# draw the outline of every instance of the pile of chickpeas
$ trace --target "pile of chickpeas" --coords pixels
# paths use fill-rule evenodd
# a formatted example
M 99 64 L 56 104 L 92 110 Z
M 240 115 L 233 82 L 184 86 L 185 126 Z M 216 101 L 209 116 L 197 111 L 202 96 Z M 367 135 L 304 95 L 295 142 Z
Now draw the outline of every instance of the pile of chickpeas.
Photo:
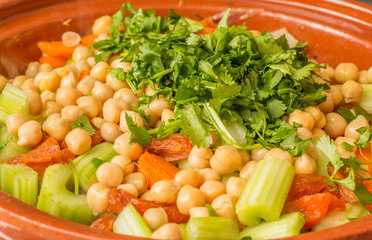
M 107 74 L 109 69 L 121 68 L 126 72 L 131 71 L 131 64 L 123 61 L 117 54 L 95 64 L 93 56 L 100 53 L 82 46 L 77 46 L 72 56 L 74 64 L 55 69 L 49 64 L 30 63 L 25 74 L 8 81 L 25 92 L 29 101 L 29 114 L 35 116 L 39 115 L 47 119 L 42 123 L 30 119 L 26 114 L 16 113 L 8 116 L 6 123 L 8 131 L 13 133 L 21 146 L 35 147 L 42 141 L 44 133 L 60 141 L 64 141 L 73 154 L 79 155 L 91 149 L 91 138 L 87 132 L 79 128 L 71 130 L 70 123 L 85 113 L 95 127 L 99 129 L 104 140 L 113 143 L 118 156 L 100 166 L 96 174 L 98 182 L 91 186 L 87 194 L 88 203 L 96 214 L 107 212 L 109 204 L 107 194 L 113 188 L 123 189 L 134 196 L 146 200 L 169 204 L 175 203 L 181 213 L 191 217 L 208 217 L 209 213 L 205 203 L 209 203 L 219 217 L 236 218 L 235 205 L 258 162 L 270 158 L 278 158 L 293 164 L 296 174 L 316 174 L 318 156 L 313 143 L 308 146 L 304 155 L 294 158 L 286 151 L 276 148 L 270 150 L 263 148 L 249 152 L 225 145 L 216 147 L 212 146 L 208 148 L 193 146 L 187 161 L 189 168 L 180 170 L 173 180 L 164 180 L 157 182 L 149 189 L 146 175 L 135 171 L 134 162 L 139 159 L 144 149 L 137 143 L 129 143 L 130 134 L 125 117 L 127 113 L 139 127 L 144 127 L 144 119 L 132 109 L 132 104 L 139 106 L 138 96 L 142 94 L 153 95 L 156 89 L 149 86 L 134 94 L 127 84 Z M 343 84 L 341 88 L 334 86 L 322 92 L 327 96 L 327 100 L 317 106 L 311 106 L 301 110 L 295 110 L 288 117 L 282 118 L 292 125 L 296 123 L 303 125 L 296 131 L 300 139 L 314 139 L 326 134 L 334 139 L 341 156 L 345 158 L 355 155 L 357 148 L 354 143 L 360 136 L 356 129 L 370 125 L 362 115 L 348 124 L 342 116 L 334 111 L 340 103 L 357 103 L 362 97 L 363 89 L 360 83 L 372 83 L 372 69 L 360 72 L 354 63 L 340 63 L 335 70 L 331 67 L 315 69 L 314 80 L 320 82 L 334 78 Z M 144 213 L 143 218 L 153 232 L 152 238 L 181 239 L 181 232 L 178 224 L 170 223 L 164 208 L 151 208 Z M 161 96 L 152 101 L 145 113 L 154 119 L 149 126 L 156 127 L 174 117 L 173 106 Z M 97 41 L 107 39 L 112 23 L 112 16 L 103 16 L 95 21 L 92 30 L 97 37 Z M 343 142 L 353 145 L 354 149 L 351 153 L 341 146 Z M 79 81 L 80 73 L 89 69 L 90 74 Z M 8 79 L 0 76 L 1 92 Z M 221 176 L 231 174 L 226 183 L 221 183 Z

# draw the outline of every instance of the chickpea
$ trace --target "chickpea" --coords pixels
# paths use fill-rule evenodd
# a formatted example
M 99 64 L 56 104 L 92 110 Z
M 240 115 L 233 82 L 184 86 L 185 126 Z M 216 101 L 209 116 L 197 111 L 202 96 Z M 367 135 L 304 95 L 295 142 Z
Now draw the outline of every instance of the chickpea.
M 327 77 L 329 76 L 323 73 L 323 74 L 318 73 L 318 76 L 317 74 L 313 74 L 312 77 L 315 83 L 324 84 L 325 84 L 329 85 L 330 81 L 329 77 Z
M 118 91 L 123 88 L 129 88 L 129 84 L 128 86 L 127 82 L 118 80 L 118 79 L 110 75 L 110 73 L 109 72 L 106 76 L 106 82 L 115 92 Z
M 177 198 L 177 206 L 179 210 L 182 214 L 189 215 L 189 210 L 194 207 L 203 206 L 205 201 L 205 197 L 203 193 L 198 189 L 189 185 L 187 185 L 182 187 L 179 191 Z
M 67 105 L 69 106 L 65 106 L 61 111 L 61 117 L 66 120 L 70 122 L 74 121 L 84 114 L 84 110 L 78 106 L 74 105 Z
M 22 84 L 28 79 L 28 77 L 24 75 L 20 75 L 16 77 L 15 77 L 12 82 L 13 85 L 19 88 L 21 88 Z
M 135 197 L 138 197 L 138 191 L 137 187 L 130 183 L 125 183 L 127 184 L 122 184 L 117 187 L 117 189 L 121 189 L 129 193 Z
M 101 130 L 102 125 L 105 123 L 104 119 L 100 117 L 96 117 L 91 119 L 91 123 L 92 123 L 94 127 Z M 101 134 L 102 136 L 102 133 Z
M 95 98 L 91 96 L 84 96 L 77 99 L 76 102 L 79 107 L 83 109 L 89 118 L 93 118 L 97 116 L 101 113 L 102 109 L 102 105 L 100 101 L 99 101 Z
M 260 161 L 253 160 L 244 165 L 242 169 L 240 171 L 239 176 L 242 178 L 249 179 L 253 172 L 253 171 L 258 163 Z
M 291 164 L 293 164 L 293 157 L 286 151 L 279 148 L 273 148 L 265 155 L 264 159 L 268 159 L 273 158 L 281 159 L 281 160 L 289 162 Z
M 39 68 L 39 72 L 49 72 L 53 70 L 53 66 L 51 64 L 47 63 L 42 63 L 44 64 L 41 64 Z
M 368 72 L 369 71 L 363 70 L 359 72 L 358 82 L 362 84 L 368 84 L 369 82 L 368 76 Z
M 31 79 L 27 79 L 21 86 L 21 89 L 24 90 L 31 90 L 38 93 L 39 95 L 40 93 L 40 89 L 34 85 L 34 79 L 30 78 Z
M 14 136 L 18 137 L 18 131 L 21 125 L 22 125 L 30 120 L 27 115 L 26 115 L 22 113 L 15 113 L 8 115 L 6 119 L 6 127 L 9 133 L 11 133 L 12 132 Z
M 95 42 L 105 40 L 109 40 L 110 38 L 108 34 L 106 33 L 103 33 L 99 34 L 97 38 L 96 37 Z M 107 61 L 106 59 L 110 58 L 108 57 L 104 60 Z
M 56 93 L 56 102 L 62 105 L 62 106 L 75 105 L 78 98 L 79 99 L 81 97 L 81 93 L 75 88 L 69 87 L 65 87 L 67 88 L 59 88 Z
M 305 153 L 309 155 L 315 162 L 317 162 L 319 157 L 318 152 L 314 144 L 312 143 L 311 142 L 309 146 L 305 148 Z
M 126 115 L 128 115 L 128 117 L 131 117 L 134 122 L 135 122 L 138 127 L 144 127 L 144 121 L 142 117 L 136 112 L 127 110 L 123 110 L 120 115 L 120 129 L 124 132 L 128 132 L 129 130 L 126 119 Z
M 166 109 L 164 109 L 161 115 L 161 121 L 165 123 L 166 124 L 170 123 L 169 122 L 169 119 L 173 118 L 175 115 L 175 114 L 172 110 Z
M 61 118 L 57 118 L 47 121 L 43 126 L 43 128 L 47 133 L 58 141 L 63 141 L 66 136 L 71 130 L 70 126 L 69 121 L 66 120 Z
M 367 76 L 369 83 L 372 83 L 372 67 L 370 67 L 367 72 L 368 72 L 367 75 Z
M 90 66 L 87 62 L 86 60 L 81 60 L 77 62 L 76 63 L 75 65 L 80 72 L 86 71 L 90 71 L 91 67 Z
M 213 153 L 211 149 L 202 147 L 199 148 L 195 145 L 192 149 L 189 155 L 188 159 L 188 163 L 191 168 L 202 169 L 209 167 L 210 163 L 210 160 L 213 155 Z
M 36 61 L 32 62 L 30 62 L 27 67 L 25 74 L 26 76 L 30 78 L 34 78 L 39 71 L 40 65 L 40 63 Z
M 226 191 L 228 194 L 236 199 L 239 199 L 244 190 L 245 187 L 248 179 L 240 177 L 234 177 L 234 176 L 229 178 L 226 184 Z
M 90 93 L 93 88 L 95 83 L 95 79 L 90 76 L 85 76 L 77 85 L 77 89 L 85 96 L 86 96 Z
M 326 124 L 324 128 L 324 131 L 332 138 L 336 138 L 343 135 L 347 126 L 347 122 L 346 121 L 340 114 L 332 112 L 333 113 L 330 113 L 326 114 Z
M 24 90 L 27 96 L 28 102 L 33 104 L 28 104 L 29 106 L 29 112 L 30 114 L 35 116 L 41 113 L 43 109 L 43 105 L 42 100 L 39 94 L 36 92 L 32 90 Z
M 150 103 L 149 108 L 155 115 L 160 117 L 161 116 L 164 109 L 167 109 L 172 110 L 172 107 L 167 100 L 166 101 L 164 97 L 160 97 L 155 99 Z
M 168 223 L 168 216 L 164 209 L 165 208 L 160 207 L 158 208 L 152 208 L 148 209 L 144 212 L 143 217 L 145 221 L 152 231 L 154 231 L 163 225 L 167 223 Z
M 231 146 L 219 146 L 210 160 L 210 164 L 213 169 L 220 174 L 229 174 L 241 168 L 242 164 L 242 160 L 240 155 L 237 149 Z
M 40 95 L 40 96 L 42 100 L 43 106 L 47 105 L 46 104 L 46 102 L 51 101 L 55 102 L 56 98 L 56 93 L 49 90 L 47 90 L 43 91 Z
M 358 129 L 362 127 L 368 127 L 369 125 L 369 124 L 365 117 L 361 115 L 359 115 L 347 125 L 345 129 L 344 136 L 346 137 L 353 138 L 357 140 L 359 139 L 360 135 L 361 134 L 357 132 Z
M 129 62 L 123 62 L 123 59 L 121 58 L 119 58 L 115 60 L 111 63 L 111 66 L 113 69 L 122 68 L 125 73 L 129 72 L 131 69 L 131 63 Z
M 59 88 L 76 88 L 78 84 L 78 80 L 75 76 L 73 72 L 69 72 L 68 74 L 62 77 Z
M 42 124 L 42 130 L 45 131 L 46 131 L 46 127 L 50 121 L 54 119 L 61 118 L 61 113 L 56 113 L 49 115 L 46 119 Z
M 100 103 L 105 103 L 108 99 L 112 98 L 114 94 L 114 90 L 110 87 L 109 86 L 98 81 L 96 81 L 92 90 L 92 96 L 102 102 Z
M 134 163 L 127 157 L 125 156 L 120 155 L 113 157 L 111 160 L 111 162 L 116 164 L 121 167 L 122 171 L 123 169 L 124 176 L 129 175 L 127 174 L 133 173 L 134 169 Z
M 120 166 L 114 163 L 110 162 L 106 162 L 104 163 L 98 167 L 96 174 L 97 178 L 98 181 L 103 184 L 110 188 L 118 187 L 121 183 L 123 180 L 123 176 L 124 178 L 123 172 Z
M 60 113 L 63 107 L 63 106 L 58 103 L 57 103 L 53 101 L 49 101 L 45 103 L 44 108 L 41 114 L 42 114 L 43 119 L 44 118 L 51 115 L 52 114 L 56 113 Z
M 196 187 L 198 187 L 200 182 L 200 176 L 198 172 L 196 170 L 192 169 L 184 169 L 180 171 L 175 175 L 174 181 L 178 183 L 181 187 L 186 185 L 190 185 Z
M 309 106 L 304 109 L 304 112 L 310 113 L 313 116 L 314 120 L 314 127 L 317 128 L 322 128 L 324 127 L 326 123 L 326 119 L 325 116 L 319 108 L 313 106 Z
M 328 64 L 324 71 L 328 74 L 329 78 L 334 78 L 335 76 L 335 69 L 329 65 Z
M 115 99 L 124 101 L 130 108 L 130 109 L 132 108 L 132 104 L 134 104 L 137 106 L 139 106 L 138 97 L 133 93 L 131 89 L 125 88 L 123 88 L 114 93 L 114 94 L 113 98 Z
M 87 201 L 89 205 L 92 209 L 94 214 L 96 214 L 96 215 L 100 213 L 106 212 L 109 206 L 109 202 L 107 194 L 110 190 L 110 189 L 103 184 L 99 183 L 95 183 L 88 189 L 87 196 Z
M 2 75 L 0 73 L 0 94 L 2 92 L 8 82 L 7 78 L 6 78 Z
M 124 177 L 123 183 L 130 183 L 136 186 L 139 195 L 141 195 L 148 189 L 148 185 L 146 177 L 142 173 L 138 172 L 134 172 L 134 173 L 129 174 Z
M 67 145 L 69 150 L 76 155 L 79 155 L 89 150 L 91 146 L 91 138 L 87 132 L 80 128 L 75 128 L 66 135 L 65 139 L 66 145 Z
M 138 160 L 143 150 L 140 144 L 136 143 L 129 143 L 130 133 L 128 132 L 126 133 L 125 133 L 116 138 L 114 144 L 114 149 L 118 154 L 129 157 L 132 160 Z
M 145 94 L 148 96 L 153 96 L 155 93 L 158 88 L 159 90 L 158 83 L 155 83 L 154 88 L 150 85 L 147 86 L 145 90 Z
M 152 197 L 156 202 L 165 203 L 170 203 L 168 204 L 175 202 L 175 201 L 177 197 L 177 193 L 179 189 L 179 184 L 173 181 L 169 180 L 163 180 L 156 182 L 150 189 Z
M 216 198 L 221 195 L 226 193 L 226 188 L 224 184 L 218 181 L 212 180 L 207 180 L 201 185 L 200 190 L 204 195 L 206 200 L 206 202 L 210 203 Z
M 74 65 L 70 65 L 72 64 L 68 65 L 67 65 L 64 67 L 68 73 L 72 72 L 77 80 L 78 78 L 79 80 L 80 74 L 80 72 L 78 68 Z
M 294 126 L 294 122 L 295 122 L 302 125 L 305 129 L 306 128 L 311 131 L 314 126 L 315 122 L 315 120 L 312 114 L 307 112 L 306 112 L 296 109 L 289 115 L 289 118 L 288 123 L 293 126 Z
M 49 71 L 51 72 L 46 72 L 40 82 L 39 87 L 41 91 L 47 90 L 47 89 L 51 91 L 56 91 L 58 88 L 60 84 L 61 79 L 59 75 L 54 71 Z
M 348 80 L 357 80 L 359 72 L 357 66 L 353 63 L 341 63 L 336 67 L 335 72 L 335 77 L 338 82 L 343 83 L 347 81 Z
M 325 131 L 323 129 L 319 128 L 313 128 L 312 132 L 313 136 L 313 138 L 319 138 L 324 135 L 326 135 Z
M 45 72 L 39 72 L 39 74 L 38 72 L 34 78 L 34 81 L 33 82 L 36 88 L 37 87 L 40 91 L 39 87 L 41 80 L 44 78 Z
M 87 62 L 91 68 L 95 65 L 95 62 L 94 57 L 90 57 L 86 60 Z
M 263 160 L 265 156 L 269 151 L 270 150 L 263 148 L 259 148 L 261 149 L 253 149 L 251 153 L 251 160 L 254 161 L 258 161 Z
M 154 128 L 157 123 L 158 122 L 160 118 L 152 113 L 148 108 L 144 111 L 146 115 L 151 117 L 152 121 L 148 124 L 150 127 Z M 161 120 L 160 121 L 161 123 Z
M 344 158 L 355 157 L 355 153 L 357 150 L 357 148 L 355 144 L 354 143 L 355 139 L 354 138 L 342 137 L 338 137 L 335 139 L 335 143 L 337 147 L 339 153 L 342 158 Z M 347 149 L 342 147 L 342 143 L 343 143 L 345 142 L 353 146 L 353 150 L 352 151 L 348 151 Z
M 241 155 L 242 161 L 242 165 L 244 165 L 251 160 L 248 151 L 244 150 L 239 150 L 239 154 Z
M 123 109 L 122 108 L 120 105 L 119 101 L 114 99 L 110 98 L 103 104 L 103 111 L 102 109 L 103 114 L 103 118 L 107 121 L 111 122 L 118 123 L 120 119 L 120 115 Z
M 295 159 L 294 165 L 296 174 L 315 174 L 317 170 L 317 167 L 315 162 L 310 156 L 305 153 L 301 156 Z
M 110 33 L 110 29 L 113 22 L 113 20 L 111 16 L 104 16 L 97 18 L 94 23 L 92 27 L 92 30 L 93 34 L 97 35 L 97 36 L 103 33 L 107 33 L 106 34 Z
M 222 217 L 234 219 L 236 217 L 235 208 L 236 202 L 234 198 L 228 194 L 224 194 L 219 196 L 211 203 L 212 208 L 216 211 L 217 216 Z
M 180 227 L 175 223 L 166 223 L 153 232 L 151 238 L 154 239 L 161 239 L 178 240 L 182 240 L 182 235 Z
M 308 129 L 303 127 L 299 127 L 296 132 L 298 137 L 303 140 L 311 139 L 313 138 L 313 134 L 312 131 L 308 130 Z
M 107 73 L 109 68 L 108 64 L 106 62 L 102 61 L 100 62 L 98 62 L 90 71 L 90 76 L 103 83 L 105 82 Z
M 89 48 L 87 47 L 81 46 L 77 46 L 74 51 L 72 57 L 73 61 L 76 63 L 82 60 L 87 60 L 88 58 L 93 56 L 93 54 Z
M 43 137 L 42 131 L 41 130 L 41 126 L 39 122 L 32 120 L 26 122 L 19 127 L 18 132 L 18 139 L 17 144 L 21 146 L 32 147 L 36 146 L 37 145 L 42 141 Z
M 348 80 L 342 85 L 342 89 L 341 90 L 344 97 L 345 102 L 348 103 L 352 102 L 354 103 L 358 102 L 362 99 L 363 93 L 363 87 L 357 82 L 352 80 Z
M 154 201 L 154 200 L 151 195 L 151 191 L 149 190 L 148 190 L 140 196 L 140 198 L 141 200 Z
M 210 180 L 214 180 L 219 181 L 221 177 L 214 169 L 210 168 L 204 168 L 199 171 L 200 179 L 200 184 L 203 184 L 205 181 Z
M 101 130 L 101 134 L 104 140 L 108 142 L 114 143 L 115 139 L 121 135 L 122 133 L 119 126 L 117 124 L 110 122 L 104 122 L 100 128 Z
M 209 213 L 207 208 L 205 207 L 194 207 L 189 210 L 190 218 L 197 217 L 209 217 Z
M 318 105 L 318 108 L 324 113 L 328 113 L 333 111 L 335 104 L 334 99 L 333 101 L 333 96 L 329 93 L 325 91 L 322 91 L 322 95 L 326 95 L 326 101 Z

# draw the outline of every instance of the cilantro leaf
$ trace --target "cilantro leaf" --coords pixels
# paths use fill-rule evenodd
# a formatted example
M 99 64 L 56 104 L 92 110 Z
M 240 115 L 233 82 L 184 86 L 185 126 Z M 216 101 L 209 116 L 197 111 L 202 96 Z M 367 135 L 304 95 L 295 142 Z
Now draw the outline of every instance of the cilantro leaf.
M 79 118 L 72 122 L 70 124 L 71 129 L 80 128 L 87 132 L 90 136 L 94 135 L 96 131 L 92 126 L 89 120 L 89 119 L 85 113 L 84 114 L 79 117 Z
M 210 204 L 206 203 L 204 206 L 208 209 L 208 213 L 210 217 L 217 217 L 217 213 L 216 212 L 212 207 Z
M 353 192 L 355 194 L 359 201 L 362 206 L 364 206 L 366 204 L 372 204 L 372 194 L 367 190 L 363 184 L 364 183 L 360 183 L 358 184 L 357 184 Z
M 343 142 L 341 145 L 341 147 L 345 149 L 350 152 L 353 152 L 354 150 L 354 146 L 346 142 Z
M 114 69 L 109 69 L 109 72 L 110 76 L 111 76 L 123 82 L 125 81 L 125 73 L 123 69 L 121 68 L 118 68 Z
M 94 165 L 95 168 L 97 168 L 101 165 L 106 162 L 110 162 L 109 161 L 105 161 L 98 158 L 94 158 L 96 157 L 92 158 L 90 162 Z
M 128 113 L 125 113 L 125 116 L 126 122 L 131 133 L 130 138 L 130 143 L 134 143 L 134 142 L 138 143 L 142 146 L 146 146 L 150 143 L 151 135 L 149 134 L 148 133 L 145 128 L 139 127 L 137 125 L 134 121 L 131 116 L 128 115 Z
M 342 106 L 341 107 L 337 109 L 337 112 L 349 123 L 359 116 L 360 115 L 364 116 L 367 120 L 368 121 L 370 121 L 370 116 L 360 108 L 358 107 L 353 107 L 354 114 L 349 108 Z
M 323 135 L 322 137 L 318 139 L 315 143 L 315 145 L 319 154 L 319 158 L 322 162 L 318 162 L 318 174 L 324 176 L 329 176 L 327 172 L 328 164 L 329 163 L 331 163 L 334 168 L 334 172 L 333 175 L 336 174 L 339 169 L 344 166 L 344 163 L 341 161 L 339 151 L 338 153 L 337 147 L 333 140 L 331 140 L 329 136 Z

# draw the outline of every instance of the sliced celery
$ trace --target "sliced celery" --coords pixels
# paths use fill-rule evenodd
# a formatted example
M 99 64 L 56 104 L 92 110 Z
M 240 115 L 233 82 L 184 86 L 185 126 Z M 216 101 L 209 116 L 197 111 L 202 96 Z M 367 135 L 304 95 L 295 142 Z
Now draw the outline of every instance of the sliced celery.
M 0 122 L 1 122 L 5 123 L 7 116 L 14 113 L 23 113 L 28 114 L 28 101 L 26 93 L 24 92 L 20 89 L 9 83 L 8 82 L 0 95 Z
M 232 177 L 239 177 L 239 172 L 236 171 L 230 174 L 222 175 L 221 178 L 221 182 L 226 185 L 227 181 Z
M 137 211 L 131 204 L 127 204 L 126 206 L 118 216 L 118 217 L 114 223 L 113 228 L 113 232 L 132 236 L 150 238 L 152 234 L 152 232 L 142 217 Z
M 236 219 L 232 219 L 219 217 L 199 217 L 201 218 L 194 217 L 196 218 L 191 218 L 188 222 L 186 226 L 186 239 L 189 240 L 237 240 L 239 236 L 239 229 L 238 224 Z
M 186 239 L 186 225 L 187 227 L 186 223 L 179 223 L 178 226 L 180 227 L 182 238 L 184 240 Z
M 28 152 L 32 149 L 31 148 L 18 145 L 15 139 L 13 138 L 5 147 L 0 150 L 0 162 L 10 159 L 21 154 L 23 154 Z
M 244 237 L 250 237 L 254 240 L 269 239 L 274 239 L 287 237 L 294 236 L 299 234 L 305 222 L 303 214 L 299 212 L 294 212 L 282 216 L 276 221 L 272 222 L 268 222 L 262 223 L 254 227 L 248 227 L 243 230 L 240 234 L 240 239 Z
M 113 148 L 113 144 L 106 142 L 104 142 L 97 145 L 92 148 L 87 152 L 75 158 L 73 162 L 75 166 L 79 180 L 80 187 L 84 190 L 88 191 L 91 181 L 96 179 L 96 173 L 97 167 L 90 161 L 94 158 L 98 158 L 104 161 L 108 161 L 112 159 L 117 154 Z
M 361 84 L 363 88 L 363 94 L 362 99 L 357 103 L 370 114 L 372 114 L 372 84 Z
M 295 173 L 294 167 L 286 161 L 278 159 L 266 159 L 259 162 L 248 181 L 242 194 L 242 195 L 238 201 L 236 207 L 237 215 L 240 222 L 250 227 L 254 226 L 260 223 L 261 219 L 269 222 L 278 220 L 293 180 Z
M 313 227 L 312 226 L 312 230 L 316 231 L 319 230 L 329 228 L 343 224 L 349 222 L 354 219 L 360 218 L 365 216 L 369 214 L 358 204 L 347 204 L 347 208 L 345 212 L 337 211 L 332 211 L 326 214 L 324 218 L 317 224 Z
M 45 172 L 37 204 L 37 208 L 50 214 L 72 221 L 84 224 L 90 224 L 94 219 L 93 213 L 87 202 L 86 195 L 84 194 L 76 195 L 66 188 L 66 184 L 72 182 L 72 170 L 70 165 L 61 163 L 49 166 Z
M 23 165 L 0 164 L 0 189 L 18 199 L 33 206 L 37 205 L 36 204 L 38 192 L 38 174 L 31 168 L 27 166 Z
M 177 168 L 181 170 L 186 169 L 190 169 L 190 167 L 188 163 L 188 159 L 184 159 L 182 160 L 174 162 L 177 164 Z

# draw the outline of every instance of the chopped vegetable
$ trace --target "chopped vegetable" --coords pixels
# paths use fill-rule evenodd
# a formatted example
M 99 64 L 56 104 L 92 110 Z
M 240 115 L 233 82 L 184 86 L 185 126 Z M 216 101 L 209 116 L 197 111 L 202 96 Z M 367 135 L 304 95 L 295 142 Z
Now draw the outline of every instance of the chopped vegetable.
M 13 85 L 9 83 L 8 82 L 0 95 L 0 122 L 5 123 L 7 116 L 14 113 L 23 113 L 27 115 L 28 113 L 28 99 L 26 93 L 20 89 Z
M 66 65 L 67 61 L 65 58 L 55 57 L 40 57 L 39 60 L 40 64 L 48 63 L 49 64 L 53 66 L 53 68 L 57 68 L 62 67 Z
M 235 240 L 239 238 L 239 228 L 236 219 L 232 219 L 219 217 L 197 217 L 195 218 L 191 218 L 188 222 L 186 226 L 186 239 L 189 240 Z
M 151 138 L 150 142 L 148 146 L 148 151 L 161 157 L 168 161 L 178 161 L 184 159 L 186 159 L 191 151 L 192 146 L 189 138 L 188 137 L 177 134 L 173 134 L 164 139 L 161 139 Z
M 40 41 L 42 42 L 38 42 L 37 45 L 39 47 L 40 51 L 46 54 L 47 56 L 52 57 L 59 58 L 63 58 L 67 60 L 73 53 L 76 47 L 77 46 L 69 47 L 65 46 L 62 41 L 56 41 L 50 42 Z
M 89 120 L 89 119 L 85 113 L 84 114 L 79 117 L 79 118 L 72 122 L 70 124 L 71 129 L 80 128 L 86 131 L 90 136 L 94 135 L 96 131 L 92 126 Z
M 326 177 L 318 175 L 308 174 L 296 174 L 293 181 L 288 195 L 287 200 L 288 201 L 302 197 L 302 196 L 309 195 L 320 192 L 322 190 L 329 184 L 329 182 L 325 182 Z
M 91 227 L 92 227 L 99 230 L 107 231 L 109 232 L 113 230 L 113 225 L 117 217 L 113 217 L 108 214 L 106 214 L 101 217 L 95 220 L 90 226 Z

